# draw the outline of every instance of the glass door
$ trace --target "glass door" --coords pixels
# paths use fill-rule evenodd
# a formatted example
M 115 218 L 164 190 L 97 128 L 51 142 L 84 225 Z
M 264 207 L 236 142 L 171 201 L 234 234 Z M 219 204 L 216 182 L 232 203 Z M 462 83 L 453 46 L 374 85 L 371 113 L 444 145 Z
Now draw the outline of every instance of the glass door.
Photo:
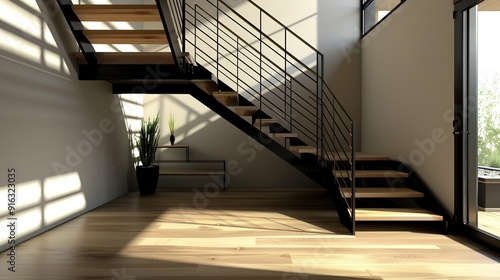
M 458 66 L 456 88 L 456 119 L 455 124 L 456 144 L 456 158 L 458 162 L 456 170 L 458 201 L 456 205 L 462 223 L 469 228 L 496 240 L 500 239 L 500 51 L 499 31 L 500 23 L 500 1 L 495 0 L 476 1 L 472 7 L 462 7 L 460 21 L 456 26 L 461 30 L 461 41 L 457 40 L 457 50 L 461 51 L 461 55 L 457 56 L 457 64 L 462 63 Z M 471 1 L 462 1 L 470 5 Z
M 477 195 L 477 225 L 479 229 L 500 238 L 500 51 L 499 29 L 500 25 L 500 0 L 486 0 L 475 7 L 476 13 L 476 44 L 477 70 L 475 74 L 475 90 L 477 90 L 477 125 L 477 162 L 478 166 Z

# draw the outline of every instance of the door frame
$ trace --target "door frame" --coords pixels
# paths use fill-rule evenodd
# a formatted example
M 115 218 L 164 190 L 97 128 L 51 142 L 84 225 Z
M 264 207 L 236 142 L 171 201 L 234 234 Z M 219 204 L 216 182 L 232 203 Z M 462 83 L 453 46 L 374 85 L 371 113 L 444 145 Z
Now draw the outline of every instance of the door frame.
M 453 125 L 454 129 L 455 179 L 455 207 L 454 224 L 458 231 L 487 245 L 500 249 L 500 240 L 479 230 L 469 223 L 469 207 L 466 207 L 467 203 L 469 179 L 468 164 L 470 157 L 468 150 L 468 120 L 469 116 L 468 107 L 468 98 L 467 93 L 471 86 L 471 81 L 469 81 L 469 73 L 470 69 L 466 66 L 470 62 L 469 49 L 469 41 L 468 39 L 469 33 L 464 30 L 469 31 L 469 22 L 468 11 L 485 0 L 454 0 L 454 11 L 453 15 L 455 20 L 454 28 L 455 42 L 455 82 L 454 99 L 455 115 Z M 477 140 L 475 144 L 477 147 Z

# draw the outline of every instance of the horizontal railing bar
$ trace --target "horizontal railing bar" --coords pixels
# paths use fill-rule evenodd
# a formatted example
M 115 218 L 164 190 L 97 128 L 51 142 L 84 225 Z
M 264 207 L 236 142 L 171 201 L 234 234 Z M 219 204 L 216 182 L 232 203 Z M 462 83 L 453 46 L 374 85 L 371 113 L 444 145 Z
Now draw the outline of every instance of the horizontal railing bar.
M 339 114 L 337 110 L 334 111 L 339 118 L 343 125 L 345 129 L 349 131 L 350 130 L 350 126 L 348 126 L 344 120 Z
M 319 77 L 318 73 L 317 73 L 306 65 L 292 54 L 289 52 L 279 44 L 272 39 L 271 37 L 264 33 L 260 30 L 244 17 L 223 1 L 218 1 L 221 3 L 228 9 L 238 17 L 252 27 L 256 31 L 272 42 L 275 46 L 290 55 L 295 61 L 296 62 L 302 65 L 302 66 L 310 71 Z M 244 29 L 251 34 L 253 34 L 244 27 L 238 22 L 236 21 L 224 11 L 219 8 L 223 14 L 224 14 L 236 24 L 240 26 Z M 212 2 L 207 0 L 211 5 L 217 8 Z M 260 38 L 256 36 L 256 39 L 260 41 Z M 319 53 L 320 52 L 316 50 L 315 52 Z
M 329 88 L 328 84 L 324 83 L 323 83 L 326 88 L 333 98 L 334 100 L 332 101 L 336 101 L 336 102 L 340 107 L 344 113 L 351 122 L 353 121 L 343 106 L 338 100 L 333 93 L 333 91 Z
M 342 137 L 346 143 L 349 143 L 349 141 L 348 141 L 343 133 L 340 133 Z M 339 126 L 338 126 L 336 121 L 334 120 L 335 127 L 339 129 L 340 130 Z
M 219 24 L 226 29 L 235 36 L 247 46 L 251 49 L 255 51 L 257 53 L 259 53 L 260 52 L 256 49 L 244 39 L 237 35 L 223 24 L 221 23 Z M 269 62 L 272 64 L 270 65 L 266 63 L 266 66 L 271 67 L 269 66 L 273 66 L 279 69 L 280 69 L 280 66 L 279 66 L 270 59 L 267 56 L 263 55 L 263 58 L 265 58 L 265 61 Z M 300 83 L 299 81 L 292 77 L 291 78 L 298 83 Z M 303 87 L 306 88 L 308 87 Z M 312 94 L 312 91 L 311 92 Z
M 250 44 L 240 37 L 235 34 L 235 33 L 228 29 L 229 33 L 230 32 L 239 39 L 245 43 L 245 45 L 251 48 L 256 52 L 259 52 L 254 48 L 250 45 Z M 266 61 L 268 61 L 272 63 L 274 67 L 280 67 L 274 63 L 269 59 L 266 56 Z M 227 29 L 227 27 L 223 24 L 219 24 L 222 26 Z M 270 67 L 272 65 L 270 65 L 266 63 L 265 62 L 266 66 Z M 224 34 L 228 35 L 225 31 Z M 208 28 L 205 24 L 204 26 Z M 232 39 L 235 41 L 237 40 Z M 270 72 L 265 71 L 268 73 Z
M 221 26 L 227 29 L 231 33 L 239 39 L 247 46 L 254 50 L 256 53 L 260 52 L 253 47 L 245 40 L 243 39 L 232 31 L 226 26 L 224 24 L 220 23 Z M 315 95 L 315 94 L 300 82 L 293 77 L 290 78 L 294 80 L 294 81 L 304 87 L 307 91 L 311 93 L 311 95 Z M 280 67 L 266 57 L 264 56 L 266 59 L 266 61 L 270 61 L 273 66 L 278 68 Z M 206 12 L 204 9 L 200 8 L 202 11 Z M 271 66 L 266 63 L 266 66 Z M 227 35 L 226 31 L 225 34 Z
M 287 27 L 273 16 L 256 4 L 251 0 L 248 0 L 248 3 L 249 2 L 272 19 L 277 23 L 282 26 L 285 30 L 291 33 L 294 37 L 298 39 L 303 43 L 313 50 L 315 52 L 321 54 L 321 52 L 315 48 L 302 38 L 299 36 L 297 34 Z

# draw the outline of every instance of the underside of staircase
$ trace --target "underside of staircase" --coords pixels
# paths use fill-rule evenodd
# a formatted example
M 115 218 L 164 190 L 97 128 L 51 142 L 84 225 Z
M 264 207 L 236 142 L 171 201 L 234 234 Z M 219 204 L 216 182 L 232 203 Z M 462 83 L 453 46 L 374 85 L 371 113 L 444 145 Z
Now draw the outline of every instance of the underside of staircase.
M 225 80 L 218 62 L 212 68 L 202 63 L 201 54 L 209 56 L 210 52 L 199 47 L 202 41 L 214 36 L 194 32 L 191 44 L 196 53 L 186 52 L 186 24 L 189 14 L 192 18 L 191 24 L 196 25 L 199 20 L 195 18 L 199 14 L 208 22 L 215 20 L 217 38 L 225 38 L 219 32 L 218 14 L 210 18 L 199 12 L 201 8 L 191 7 L 183 1 L 157 0 L 155 4 L 111 4 L 107 5 L 77 4 L 69 0 L 57 0 L 80 47 L 80 52 L 74 54 L 79 64 L 79 79 L 84 80 L 103 80 L 111 82 L 114 94 L 130 93 L 189 94 L 328 190 L 333 196 L 342 221 L 354 234 L 356 222 L 443 222 L 446 231 L 447 219 L 444 211 L 425 184 L 411 168 L 406 165 L 383 156 L 366 153 L 354 152 L 354 124 L 348 119 L 336 120 L 341 115 L 333 105 L 326 109 L 322 105 L 337 102 L 334 96 L 317 95 L 312 102 L 306 97 L 303 102 L 288 96 L 287 92 L 296 94 L 292 89 L 292 83 L 307 88 L 301 81 L 296 81 L 293 73 L 286 73 L 289 67 L 285 61 L 283 85 L 268 81 L 265 73 L 260 73 L 260 92 L 257 99 L 243 91 L 244 81 L 233 82 L 230 77 Z M 264 106 L 262 90 L 273 91 L 267 87 L 280 88 L 284 90 L 285 111 L 276 113 L 273 106 Z M 291 112 L 298 109 L 305 111 L 302 117 L 313 124 L 311 129 L 295 121 L 296 116 Z M 218 11 L 236 13 L 222 1 L 213 0 L 212 6 Z M 315 86 L 323 93 L 324 84 L 321 73 L 314 72 Z M 110 22 L 120 22 L 142 28 L 117 29 Z M 276 67 L 272 61 L 262 63 L 262 43 L 259 69 Z M 228 39 L 217 39 L 217 58 L 221 50 Z M 238 42 L 237 50 L 247 49 L 252 51 L 255 47 L 242 45 L 243 39 Z M 342 125 L 347 128 L 347 133 L 337 133 Z M 244 65 L 237 65 L 236 71 L 246 71 Z M 292 56 L 284 47 L 285 59 Z M 306 103 L 312 104 L 312 109 L 306 108 Z

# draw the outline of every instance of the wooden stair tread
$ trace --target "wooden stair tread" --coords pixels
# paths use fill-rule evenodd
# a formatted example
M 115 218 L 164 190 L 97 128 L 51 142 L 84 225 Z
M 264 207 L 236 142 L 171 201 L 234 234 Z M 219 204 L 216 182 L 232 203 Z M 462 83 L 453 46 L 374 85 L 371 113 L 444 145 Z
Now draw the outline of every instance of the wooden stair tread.
M 356 170 L 356 175 L 355 173 L 356 178 L 406 178 L 408 177 L 408 173 L 396 171 L 394 170 Z M 333 172 L 336 177 L 344 178 L 348 178 L 348 173 L 346 171 L 342 170 L 334 170 Z
M 91 43 L 96 44 L 163 44 L 167 45 L 168 41 L 164 30 L 84 30 L 84 35 L 88 38 Z
M 356 161 L 383 161 L 390 160 L 389 156 L 384 156 L 380 155 L 361 152 L 355 152 Z M 335 160 L 341 161 L 345 161 L 350 160 L 351 155 L 350 152 L 346 155 L 345 153 L 328 153 L 328 156 L 330 159 L 335 158 Z
M 175 64 L 172 53 L 168 52 L 99 52 L 95 54 L 98 64 L 162 64 L 171 65 Z M 86 63 L 85 58 L 82 53 L 76 53 L 75 55 L 80 63 Z
M 251 116 L 256 112 L 259 110 L 256 106 L 229 106 L 228 108 L 235 112 L 237 115 L 242 116 Z
M 272 138 L 296 138 L 298 137 L 297 133 L 271 133 L 268 135 Z
M 381 155 L 367 153 L 361 152 L 356 152 L 355 156 L 357 161 L 381 161 L 390 160 L 390 157 Z
M 356 187 L 356 198 L 419 198 L 424 197 L 424 193 L 407 188 L 402 187 L 398 188 L 382 187 Z M 343 194 L 347 197 L 351 197 L 350 189 L 343 187 Z
M 215 83 L 215 81 L 206 79 L 208 80 L 191 80 L 191 82 L 208 94 L 211 94 L 217 90 L 217 83 Z
M 171 170 L 173 171 L 161 171 L 160 170 L 159 175 L 224 175 L 224 171 L 218 170 L 197 170 L 189 171 L 191 170 L 185 171 L 175 171 Z
M 290 150 L 294 152 L 301 153 L 317 154 L 317 148 L 312 146 L 302 145 L 298 145 L 294 146 L 290 146 L 289 149 Z
M 366 153 L 360 152 L 356 152 L 354 156 L 356 157 L 356 161 L 379 161 L 390 160 L 390 158 L 388 156 L 384 156 Z M 346 160 L 346 155 L 344 154 L 338 154 L 338 153 L 334 156 L 336 156 L 335 160 Z
M 216 92 L 212 92 L 213 97 L 218 101 L 226 106 L 237 106 L 239 102 L 238 99 L 239 99 L 238 94 L 237 92 L 230 92 L 214 91 Z
M 80 20 L 85 21 L 111 22 L 112 21 L 141 22 L 161 21 L 158 9 L 156 5 L 94 5 L 87 4 L 83 5 L 73 5 L 72 7 Z
M 357 208 L 355 211 L 355 220 L 358 221 L 443 221 L 443 217 L 423 209 L 417 208 Z

